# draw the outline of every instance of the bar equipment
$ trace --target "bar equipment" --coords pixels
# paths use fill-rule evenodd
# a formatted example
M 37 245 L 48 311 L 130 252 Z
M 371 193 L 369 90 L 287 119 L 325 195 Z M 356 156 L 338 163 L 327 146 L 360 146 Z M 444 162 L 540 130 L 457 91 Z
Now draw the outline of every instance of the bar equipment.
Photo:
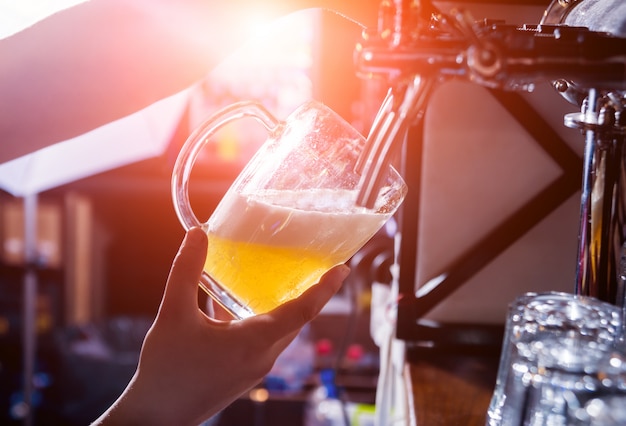
M 427 0 L 383 0 L 380 5 L 377 29 L 365 31 L 355 50 L 358 73 L 365 78 L 381 78 L 388 83 L 389 90 L 373 123 L 363 157 L 359 162 L 364 182 L 358 201 L 368 206 L 377 187 L 377 172 L 401 153 L 402 170 L 411 191 L 419 191 L 420 171 L 424 148 L 419 137 L 412 138 L 411 130 L 420 131 L 430 96 L 439 83 L 460 80 L 503 92 L 531 92 L 538 83 L 549 82 L 557 93 L 580 110 L 564 116 L 564 125 L 579 130 L 584 140 L 584 145 L 576 270 L 570 297 L 590 297 L 616 306 L 615 310 L 623 313 L 625 280 L 620 265 L 624 264 L 623 252 L 626 239 L 624 224 L 626 193 L 624 150 L 626 91 L 626 4 L 619 0 L 553 0 L 537 24 L 512 25 L 502 21 L 487 19 L 476 21 L 461 7 L 445 12 Z M 458 342 L 494 342 L 468 328 L 436 326 L 430 327 L 423 320 L 426 314 L 460 287 L 471 273 L 465 264 L 455 264 L 437 278 L 424 283 L 415 283 L 417 222 L 420 213 L 419 194 L 410 192 L 399 215 L 401 241 L 398 255 L 400 295 L 397 308 L 397 338 L 408 340 L 417 338 L 422 344 L 454 348 Z M 549 393 L 580 372 L 565 368 L 556 362 L 547 364 L 555 381 L 536 382 L 540 392 Z M 559 398 L 560 408 L 550 403 L 547 410 L 562 409 L 556 417 L 563 418 L 564 410 L 578 410 L 577 418 L 583 419 L 588 405 L 597 400 L 570 402 L 570 394 L 564 393 Z M 526 387 L 508 397 L 544 398 Z M 496 391 L 491 407 L 510 409 Z M 499 377 L 510 368 L 509 360 L 501 358 Z M 583 336 L 572 329 L 572 338 Z M 615 329 L 616 339 L 620 339 L 621 330 Z M 546 424 L 536 417 L 536 424 Z
M 390 88 L 373 123 L 359 166 L 363 173 L 363 185 L 358 200 L 364 206 L 370 205 L 377 186 L 378 173 L 403 149 L 404 170 L 420 168 L 421 148 L 405 142 L 408 128 L 420 126 L 430 94 L 436 85 L 457 78 L 489 88 L 510 91 L 532 91 L 538 82 L 551 82 L 554 88 L 565 100 L 580 107 L 580 112 L 566 115 L 564 125 L 580 129 L 585 141 L 578 255 L 574 292 L 623 306 L 624 288 L 619 269 L 622 247 L 626 238 L 623 227 L 625 208 L 623 147 L 626 119 L 624 114 L 626 82 L 626 33 L 624 29 L 625 7 L 620 1 L 572 0 L 553 0 L 538 24 L 515 25 L 495 20 L 475 21 L 467 12 L 457 8 L 445 13 L 427 0 L 381 1 L 377 29 L 365 31 L 355 50 L 357 70 L 361 76 L 384 78 Z M 405 315 L 414 323 L 463 283 L 446 281 L 445 277 L 432 290 L 420 296 L 405 294 L 399 304 L 399 317 Z M 399 256 L 402 271 L 404 260 L 411 266 L 416 253 L 411 241 L 402 241 Z M 404 268 L 407 280 L 414 281 L 410 268 Z M 407 199 L 402 214 L 413 205 Z M 419 211 L 411 211 L 411 222 Z

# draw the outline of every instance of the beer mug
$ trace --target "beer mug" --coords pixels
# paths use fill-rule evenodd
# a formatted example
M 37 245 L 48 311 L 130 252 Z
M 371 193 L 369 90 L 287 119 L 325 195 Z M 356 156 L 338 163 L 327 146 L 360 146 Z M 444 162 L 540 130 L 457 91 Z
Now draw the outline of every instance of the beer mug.
M 570 394 L 583 398 L 596 395 L 604 379 L 609 378 L 609 371 L 599 372 L 604 360 L 614 351 L 620 340 L 622 325 L 621 310 L 616 306 L 591 297 L 558 292 L 527 293 L 519 297 L 509 306 L 496 385 L 488 411 L 487 426 L 530 425 L 565 425 L 568 412 L 568 400 Z
M 172 175 L 172 193 L 175 210 L 184 228 L 202 227 L 208 235 L 208 254 L 199 285 L 214 300 L 236 318 L 240 319 L 267 312 L 300 295 L 319 280 L 327 270 L 348 260 L 368 241 L 397 210 L 406 195 L 407 187 L 399 173 L 390 165 L 373 208 L 358 207 L 356 200 L 362 178 L 355 167 L 366 142 L 362 135 L 328 107 L 316 101 L 309 101 L 300 106 L 283 121 L 278 120 L 260 104 L 255 102 L 239 102 L 225 108 L 213 115 L 191 134 L 179 153 Z M 197 156 L 218 130 L 232 121 L 252 116 L 266 128 L 268 137 L 230 187 L 206 223 L 201 223 L 195 215 L 189 202 L 188 187 L 190 175 Z

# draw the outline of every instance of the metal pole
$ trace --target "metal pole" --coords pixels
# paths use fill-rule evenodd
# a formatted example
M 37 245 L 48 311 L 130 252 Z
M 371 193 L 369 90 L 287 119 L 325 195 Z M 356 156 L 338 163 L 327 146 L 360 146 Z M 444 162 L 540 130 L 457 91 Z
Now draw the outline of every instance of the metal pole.
M 618 103 L 599 97 L 595 90 L 590 90 L 588 100 L 581 113 L 566 115 L 565 124 L 569 127 L 581 129 L 585 135 L 585 151 L 581 202 L 576 293 L 594 297 L 619 306 L 623 305 L 624 284 L 621 278 L 622 249 L 626 239 L 626 177 L 624 139 L 626 127 L 619 119 L 620 115 L 615 107 Z
M 36 266 L 37 260 L 37 194 L 32 194 L 24 197 L 24 251 L 25 267 L 23 295 L 23 376 L 25 414 L 24 419 L 24 425 L 29 426 L 33 424 L 33 381 L 35 365 L 36 347 L 36 308 L 37 286 Z

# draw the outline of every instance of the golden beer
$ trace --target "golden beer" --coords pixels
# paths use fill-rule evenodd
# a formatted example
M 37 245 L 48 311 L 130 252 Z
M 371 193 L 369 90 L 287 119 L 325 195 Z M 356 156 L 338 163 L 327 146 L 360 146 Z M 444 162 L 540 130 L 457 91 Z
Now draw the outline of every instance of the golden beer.
M 346 262 L 352 254 L 365 244 L 388 218 L 390 214 L 379 214 L 352 206 L 346 207 L 346 191 L 328 190 L 306 191 L 274 191 L 246 196 L 232 192 L 227 194 L 209 222 L 209 246 L 205 270 L 212 280 L 228 291 L 233 299 L 256 314 L 269 311 L 283 303 L 298 296 L 318 281 L 325 272 L 335 265 Z

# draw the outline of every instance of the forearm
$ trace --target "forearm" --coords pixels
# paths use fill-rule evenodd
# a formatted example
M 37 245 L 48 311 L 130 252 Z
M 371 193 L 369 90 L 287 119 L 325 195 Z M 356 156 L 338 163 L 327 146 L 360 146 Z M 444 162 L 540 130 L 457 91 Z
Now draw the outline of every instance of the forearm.
M 368 25 L 376 18 L 372 0 L 357 2 L 346 0 L 278 0 L 262 2 L 255 0 L 212 1 L 208 0 L 93 0 L 61 12 L 0 42 L 0 123 L 0 163 L 51 144 L 70 138 L 136 111 L 158 100 L 183 90 L 202 78 L 218 63 L 241 44 L 249 36 L 247 15 L 260 14 L 266 19 L 274 19 L 302 9 L 314 7 L 330 8 Z

